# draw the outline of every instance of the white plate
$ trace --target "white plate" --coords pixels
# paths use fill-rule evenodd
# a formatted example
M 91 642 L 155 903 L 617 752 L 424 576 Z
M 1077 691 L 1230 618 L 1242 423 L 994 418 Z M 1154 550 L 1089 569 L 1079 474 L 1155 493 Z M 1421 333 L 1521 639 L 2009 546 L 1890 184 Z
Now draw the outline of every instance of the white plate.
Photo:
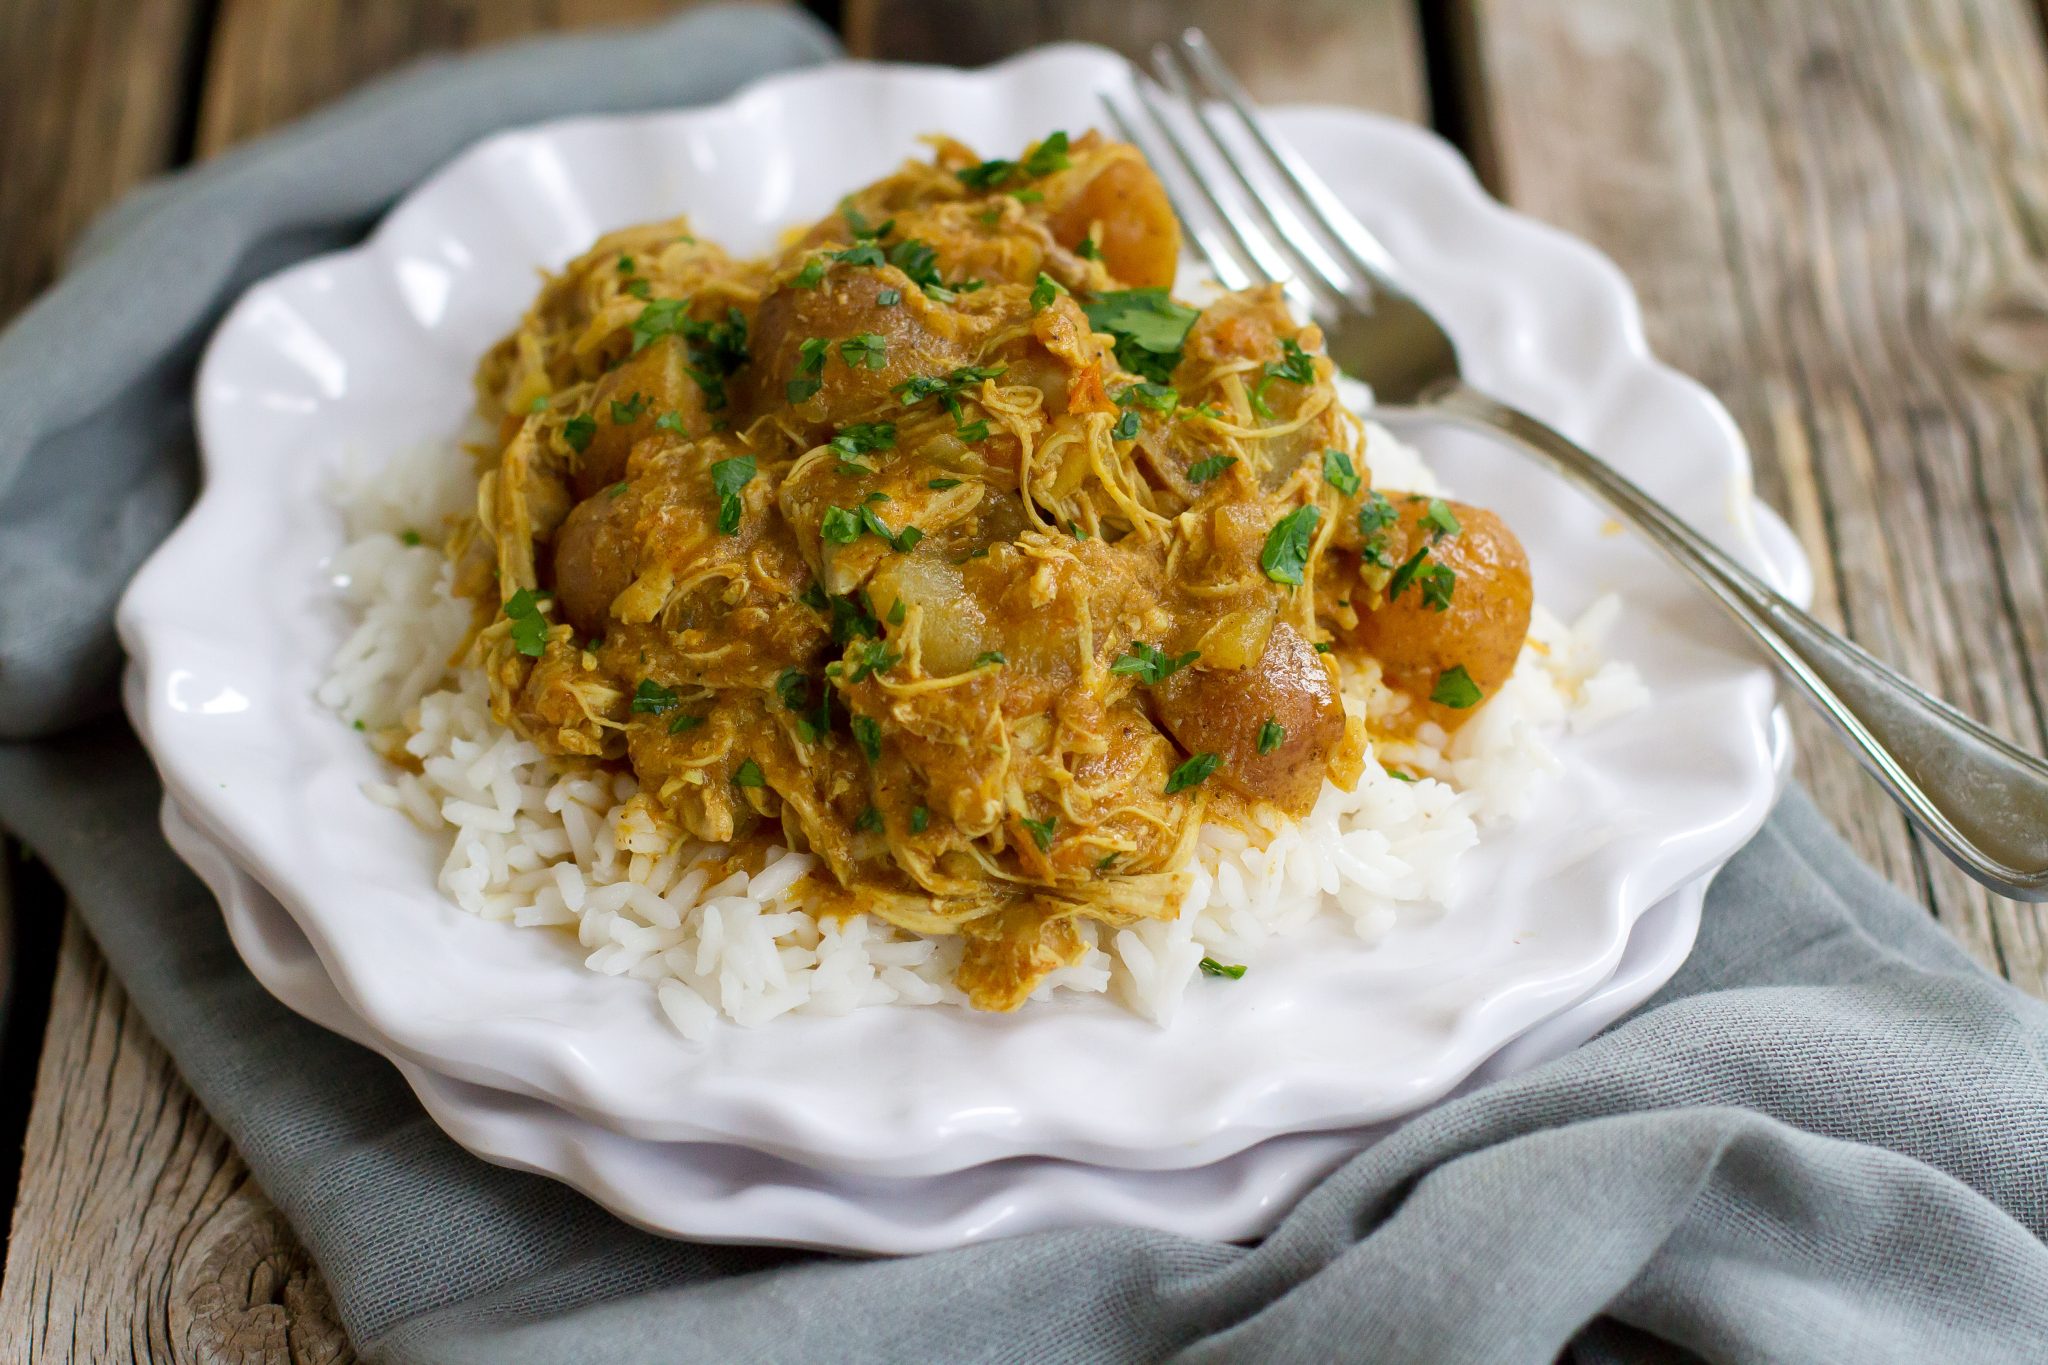
M 1212 1241 L 1262 1237 L 1323 1175 L 1379 1137 L 1383 1130 L 1339 1130 L 1274 1138 L 1207 1166 L 1180 1170 L 1128 1171 L 1026 1156 L 939 1175 L 899 1178 L 841 1176 L 729 1144 L 652 1142 L 623 1136 L 541 1101 L 445 1077 L 402 1056 L 347 1007 L 304 935 L 283 908 L 166 797 L 161 817 L 168 841 L 219 897 L 236 950 L 267 989 L 295 1013 L 390 1058 L 437 1124 L 463 1147 L 488 1161 L 561 1179 L 625 1220 L 661 1234 L 702 1241 L 792 1245 L 877 1254 L 919 1254 L 1032 1231 L 1101 1224 L 1135 1225 Z M 1706 878 L 1679 889 L 1640 918 L 1616 974 L 1584 1000 L 1520 1037 L 1481 1066 L 1471 1085 L 1534 1066 L 1574 1047 L 1646 998 L 1681 964 L 1697 931 Z
M 1541 598 L 1567 616 L 1609 590 L 1626 597 L 1615 646 L 1643 669 L 1656 706 L 1572 741 L 1536 816 L 1476 849 L 1448 912 L 1367 952 L 1333 928 L 1278 944 L 1241 983 L 1194 991 L 1171 1031 L 1094 1000 L 994 1017 L 937 1009 L 872 1009 L 839 1019 L 795 1017 L 688 1046 L 671 1033 L 645 985 L 584 972 L 558 935 L 509 930 L 457 912 L 433 887 L 439 843 L 359 794 L 378 762 L 312 695 L 345 624 L 322 567 L 341 535 L 323 491 L 350 452 L 391 452 L 446 437 L 463 419 L 474 357 L 519 314 L 537 266 L 561 263 L 610 226 L 690 210 L 702 231 L 744 251 L 766 246 L 776 226 L 825 211 L 844 188 L 886 171 L 937 125 L 996 150 L 1096 119 L 1095 89 L 1127 78 L 1121 61 L 1096 49 L 1057 46 L 982 72 L 845 65 L 774 78 L 710 110 L 558 122 L 484 141 L 412 193 L 361 247 L 309 261 L 251 289 L 219 329 L 202 366 L 197 398 L 206 487 L 193 513 L 137 577 L 120 609 L 121 634 L 144 679 L 138 715 L 168 787 L 294 915 L 353 1011 L 444 1075 L 543 1099 L 635 1138 L 739 1143 L 801 1162 L 877 1175 L 926 1175 L 1025 1154 L 1133 1168 L 1199 1167 L 1279 1134 L 1378 1123 L 1440 1098 L 1498 1048 L 1610 977 L 1643 910 L 1724 860 L 1762 821 L 1771 800 L 1771 676 L 1683 579 L 1558 480 L 1478 439 L 1446 431 L 1421 443 L 1454 487 L 1505 511 L 1529 547 Z M 1595 251 L 1494 204 L 1445 145 L 1425 132 L 1351 111 L 1283 108 L 1275 120 L 1379 234 L 1458 338 L 1472 378 L 1586 440 L 1760 572 L 1745 453 L 1732 423 L 1708 393 L 1649 357 L 1627 282 Z

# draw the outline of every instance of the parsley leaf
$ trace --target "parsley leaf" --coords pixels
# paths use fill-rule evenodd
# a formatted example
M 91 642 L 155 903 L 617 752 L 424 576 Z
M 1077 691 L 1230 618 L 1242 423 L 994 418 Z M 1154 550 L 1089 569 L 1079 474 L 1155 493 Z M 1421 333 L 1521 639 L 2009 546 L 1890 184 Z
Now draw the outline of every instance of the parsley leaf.
M 1269 532 L 1260 556 L 1261 568 L 1270 580 L 1291 585 L 1301 585 L 1313 536 L 1320 514 L 1314 505 L 1305 505 L 1283 516 Z
M 1195 755 L 1174 769 L 1170 775 L 1164 790 L 1166 795 L 1172 795 L 1201 783 L 1214 773 L 1221 763 L 1220 755 L 1212 752 L 1203 752 Z
M 943 491 L 959 486 L 963 481 L 956 478 L 934 478 L 927 482 L 926 488 L 937 491 Z
M 854 828 L 864 832 L 880 832 L 883 827 L 883 818 L 878 809 L 871 805 L 864 809 L 854 823 Z
M 667 732 L 672 735 L 680 734 L 704 724 L 704 717 L 687 714 L 679 713 L 668 723 Z
M 1119 417 L 1111 432 L 1112 440 L 1127 442 L 1135 440 L 1140 432 L 1141 423 L 1137 411 L 1127 409 Z
M 901 299 L 901 291 L 893 288 L 887 288 L 878 292 L 876 296 L 877 305 L 883 307 L 893 307 L 899 304 Z
M 1346 452 L 1336 449 L 1326 449 L 1323 454 L 1322 468 L 1324 480 L 1344 495 L 1356 494 L 1361 486 L 1361 480 Z
M 1030 298 L 1030 304 L 1034 313 L 1042 310 L 1050 305 L 1057 296 L 1068 292 L 1065 287 L 1044 273 L 1039 271 Z
M 864 528 L 859 513 L 837 506 L 827 506 L 821 525 L 821 534 L 825 540 L 841 545 L 850 544 L 862 535 Z
M 568 420 L 562 427 L 562 435 L 565 442 L 577 453 L 585 451 L 596 432 L 596 420 L 586 413 Z
M 1170 382 L 1173 367 L 1178 364 L 1183 343 L 1198 314 L 1196 310 L 1174 301 L 1164 287 L 1102 292 L 1083 306 L 1092 328 L 1116 336 L 1116 357 L 1120 365 L 1144 378 L 1162 384 Z
M 1268 717 L 1262 725 L 1258 734 L 1256 746 L 1260 755 L 1270 754 L 1284 742 L 1286 735 L 1285 728 L 1277 723 L 1274 718 Z
M 885 672 L 901 660 L 901 654 L 880 640 L 871 640 L 858 643 L 852 652 L 855 669 L 848 679 L 848 683 L 858 683 L 877 673 Z
M 1434 563 L 1417 576 L 1424 604 L 1437 612 L 1446 611 L 1452 603 L 1456 580 L 1456 572 L 1447 565 Z
M 1186 475 L 1191 483 L 1199 484 L 1208 482 L 1218 477 L 1240 461 L 1235 456 L 1214 456 L 1197 462 L 1187 468 Z
M 1388 583 L 1387 594 L 1389 603 L 1397 599 L 1416 577 L 1429 553 L 1428 545 L 1417 550 L 1395 570 Z
M 1448 505 L 1441 499 L 1431 498 L 1420 524 L 1431 529 L 1431 538 L 1433 542 L 1459 533 L 1462 529 L 1461 524 Z
M 880 370 L 886 365 L 886 339 L 879 334 L 866 333 L 842 339 L 838 344 L 841 357 L 850 368 L 859 368 L 864 364 L 868 370 Z
M 1084 237 L 1074 248 L 1076 255 L 1084 259 L 1093 260 L 1101 260 L 1100 250 L 1092 237 Z
M 837 262 L 860 266 L 880 266 L 885 264 L 886 259 L 881 249 L 872 242 L 863 241 L 850 248 L 831 253 L 831 259 Z
M 1042 177 L 1059 170 L 1067 169 L 1071 164 L 1068 156 L 1069 144 L 1068 134 L 1062 130 L 1052 133 L 1037 145 L 1022 159 L 1021 168 L 1025 174 L 1034 177 Z
M 756 465 L 753 456 L 745 455 L 715 462 L 710 467 L 713 488 L 720 501 L 718 526 L 721 534 L 730 535 L 737 533 L 744 507 L 741 491 L 756 475 Z
M 817 288 L 822 281 L 825 271 L 825 265 L 822 259 L 812 258 L 787 282 L 791 288 L 809 290 Z
M 1048 816 L 1040 820 L 1024 818 L 1020 821 L 1031 834 L 1033 841 L 1041 852 L 1048 852 L 1053 842 L 1058 821 L 1056 816 Z
M 765 780 L 762 772 L 755 760 L 747 759 L 740 764 L 731 777 L 733 785 L 744 788 L 758 788 L 765 786 Z
M 1142 406 L 1161 413 L 1171 413 L 1177 405 L 1179 396 L 1177 390 L 1170 386 L 1151 382 L 1142 382 L 1123 389 L 1116 397 L 1116 402 L 1122 407 Z
M 1393 503 L 1380 492 L 1375 490 L 1368 493 L 1365 503 L 1357 513 L 1357 523 L 1360 534 L 1369 537 L 1393 524 L 1398 515 Z
M 679 699 L 674 689 L 649 679 L 643 679 L 637 686 L 630 704 L 630 712 L 637 714 L 662 715 L 679 706 Z
M 860 749 L 870 764 L 878 762 L 880 757 L 881 741 L 879 725 L 874 719 L 864 716 L 854 716 L 850 722 L 851 731 Z
M 510 633 L 516 652 L 529 657 L 540 658 L 544 653 L 550 623 L 540 609 L 540 600 L 544 595 L 522 587 L 504 603 L 503 613 L 512 624 Z
M 635 392 L 624 402 L 614 400 L 609 403 L 609 418 L 614 425 L 628 425 L 638 421 L 648 407 L 649 399 L 639 392 Z
M 929 825 L 930 813 L 927 807 L 921 805 L 913 808 L 910 814 L 909 827 L 912 833 L 920 833 L 925 832 Z
M 986 666 L 1000 666 L 1006 664 L 1006 657 L 1001 651 L 989 651 L 978 655 L 971 666 L 976 669 Z
M 1458 710 L 1471 708 L 1484 698 L 1482 692 L 1461 663 L 1441 673 L 1430 695 L 1430 701 Z
M 1199 651 L 1190 651 L 1174 659 L 1156 647 L 1133 639 L 1130 651 L 1114 662 L 1110 669 L 1111 674 L 1134 676 L 1149 685 L 1157 685 L 1176 672 L 1199 659 Z
M 1226 964 L 1212 957 L 1205 956 L 1200 960 L 1199 967 L 1203 975 L 1235 980 L 1240 979 L 1246 974 L 1247 966 L 1239 964 Z

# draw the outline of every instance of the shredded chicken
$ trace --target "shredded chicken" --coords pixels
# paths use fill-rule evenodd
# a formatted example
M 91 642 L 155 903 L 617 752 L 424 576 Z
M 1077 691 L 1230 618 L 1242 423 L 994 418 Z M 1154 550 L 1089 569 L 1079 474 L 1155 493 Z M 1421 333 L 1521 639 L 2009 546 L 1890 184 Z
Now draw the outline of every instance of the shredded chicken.
M 1414 699 L 1413 718 L 1455 727 L 1502 684 L 1528 629 L 1527 561 L 1504 524 L 1476 508 L 1372 490 L 1362 425 L 1339 401 L 1317 329 L 1296 324 L 1273 288 L 1226 295 L 1199 312 L 1171 298 L 1180 238 L 1166 194 L 1134 148 L 1092 134 L 1048 137 L 1012 161 L 985 162 L 953 140 L 863 190 L 767 260 L 735 260 L 676 220 L 611 233 L 545 285 L 520 325 L 482 360 L 476 388 L 499 442 L 480 453 L 476 522 L 453 537 L 498 718 L 554 756 L 630 767 L 661 817 L 688 836 L 731 844 L 781 840 L 822 860 L 820 913 L 866 912 L 913 931 L 966 936 L 959 985 L 981 1008 L 1014 1009 L 1043 977 L 1083 952 L 1077 918 L 1114 926 L 1177 913 L 1203 822 L 1250 822 L 1260 806 L 1305 815 L 1327 782 L 1356 782 L 1367 736 L 1339 699 L 1340 663 L 1376 667 Z

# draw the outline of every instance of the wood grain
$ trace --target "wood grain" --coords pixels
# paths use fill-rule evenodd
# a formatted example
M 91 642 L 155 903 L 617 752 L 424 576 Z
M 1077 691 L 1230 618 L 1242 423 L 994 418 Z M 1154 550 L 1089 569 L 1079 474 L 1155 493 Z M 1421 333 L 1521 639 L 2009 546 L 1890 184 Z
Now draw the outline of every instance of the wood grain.
M 19 1362 L 124 1359 L 157 1361 L 288 1360 L 298 1365 L 328 1365 L 353 1359 L 321 1280 L 226 1140 L 193 1099 L 74 918 L 66 930 L 27 1139 L 23 1176 L 0 1294 L 0 1359 Z
M 214 32 L 198 126 L 197 151 L 205 156 L 329 101 L 367 79 L 416 58 L 559 29 L 649 21 L 690 7 L 696 0 L 223 0 Z
M 2048 78 L 2038 14 L 2025 0 L 1872 0 L 1821 5 L 1768 0 L 1476 0 L 1463 14 L 1483 172 L 1509 201 L 1589 239 L 1613 255 L 1642 291 L 1652 346 L 1721 394 L 1750 440 L 1764 497 L 1788 515 L 1817 567 L 1819 616 L 2021 745 L 2041 752 L 2048 729 L 2048 280 Z M 1800 776 L 1862 852 L 1899 884 L 1923 897 L 1980 961 L 2037 995 L 2048 994 L 2048 914 L 1986 893 L 1915 836 L 1889 801 L 1802 706 Z
M 1271 101 L 1311 101 L 1358 105 L 1413 120 L 1426 118 L 1428 102 L 1421 38 L 1411 0 L 1300 0 L 1288 5 L 1258 5 L 1236 0 L 1129 0 L 1114 4 L 1053 3 L 1024 0 L 958 0 L 943 5 L 921 0 L 847 0 L 844 25 L 847 46 L 854 55 L 890 60 L 978 66 L 1039 43 L 1064 39 L 1100 43 L 1141 61 L 1152 44 L 1190 25 L 1201 26 L 1257 97 Z
M 52 278 L 62 252 L 93 215 L 135 182 L 173 164 L 181 135 L 187 49 L 196 41 L 197 0 L 0 0 L 0 245 L 0 324 L 4 322 Z

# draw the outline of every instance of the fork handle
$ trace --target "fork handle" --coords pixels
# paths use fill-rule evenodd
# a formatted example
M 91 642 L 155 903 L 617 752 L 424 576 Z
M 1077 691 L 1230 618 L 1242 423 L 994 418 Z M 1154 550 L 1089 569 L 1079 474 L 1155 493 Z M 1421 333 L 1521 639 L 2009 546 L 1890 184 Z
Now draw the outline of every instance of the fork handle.
M 1699 582 L 1763 645 L 1786 677 L 1818 707 L 1872 775 L 1932 840 L 1965 871 L 2002 894 L 2029 901 L 2048 900 L 2048 764 L 2020 750 L 1813 619 L 1604 462 L 1542 422 L 1459 382 L 1430 394 L 1407 413 L 1444 418 L 1506 436 L 1599 497 Z

